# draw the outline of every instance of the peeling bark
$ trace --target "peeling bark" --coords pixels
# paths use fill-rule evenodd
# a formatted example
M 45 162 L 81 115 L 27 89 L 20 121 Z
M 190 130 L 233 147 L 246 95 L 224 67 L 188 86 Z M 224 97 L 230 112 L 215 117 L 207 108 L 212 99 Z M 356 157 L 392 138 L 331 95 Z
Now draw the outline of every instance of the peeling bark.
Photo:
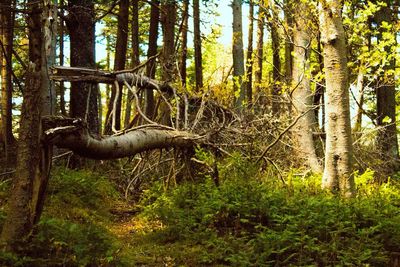
M 325 166 L 322 182 L 323 187 L 333 191 L 338 190 L 345 196 L 351 196 L 354 192 L 354 180 L 352 166 L 352 160 L 353 156 L 350 117 L 349 96 L 347 62 L 347 50 L 345 42 L 345 34 L 342 22 L 340 1 L 331 0 L 327 0 L 320 7 L 320 20 L 321 40 L 324 46 L 324 61 L 326 80 L 326 117 L 327 115 Z
M 139 128 L 120 135 L 98 138 L 91 135 L 82 120 L 70 119 L 59 117 L 46 117 L 44 120 L 45 138 L 47 142 L 62 148 L 66 148 L 70 149 L 75 153 L 81 156 L 94 159 L 113 159 L 132 156 L 138 153 L 154 149 L 170 148 L 175 147 L 191 147 L 198 143 L 204 142 L 204 138 L 197 135 L 182 131 L 178 131 L 164 127 L 160 125 L 155 125 L 143 126 Z

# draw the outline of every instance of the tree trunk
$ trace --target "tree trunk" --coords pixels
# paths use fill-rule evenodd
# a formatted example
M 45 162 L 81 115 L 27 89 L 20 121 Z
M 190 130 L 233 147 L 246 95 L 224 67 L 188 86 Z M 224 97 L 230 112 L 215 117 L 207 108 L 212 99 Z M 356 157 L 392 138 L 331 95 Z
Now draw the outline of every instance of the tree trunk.
M 294 47 L 292 73 L 293 82 L 292 83 L 292 100 L 296 117 L 304 114 L 293 129 L 298 157 L 303 161 L 305 160 L 313 172 L 322 173 L 322 168 L 317 158 L 313 136 L 313 132 L 316 127 L 316 123 L 313 108 L 313 94 L 311 91 L 311 76 L 309 59 L 311 40 L 311 29 L 306 25 L 309 21 L 305 14 L 311 13 L 310 10 L 306 4 L 298 4 L 296 8 L 296 12 L 294 16 L 294 26 L 293 35 Z
M 50 10 L 54 10 L 51 1 L 44 5 L 40 1 L 28 0 L 29 12 L 28 20 L 29 34 L 29 63 L 25 85 L 27 90 L 24 91 L 21 115 L 16 177 L 9 202 L 7 215 L 0 238 L 1 245 L 8 251 L 17 251 L 22 248 L 23 243 L 27 241 L 28 236 L 32 233 L 33 227 L 39 220 L 43 207 L 45 192 L 47 186 L 48 178 L 51 162 L 51 148 L 45 144 L 41 144 L 41 115 L 48 112 L 48 108 L 46 105 L 46 100 L 43 96 L 48 94 L 50 88 L 45 88 L 44 84 L 49 86 L 49 82 L 43 82 L 44 79 L 49 80 L 46 72 L 43 71 L 43 65 L 49 54 L 49 49 L 51 49 L 51 43 L 54 39 L 49 28 L 49 17 L 53 14 Z M 44 46 L 44 44 L 50 44 L 50 46 Z
M 292 2 L 288 0 L 285 0 L 284 12 L 285 18 L 285 27 L 286 31 L 285 42 L 285 75 L 287 84 L 290 84 L 292 80 L 292 52 L 294 47 L 292 42 L 293 36 L 292 28 L 293 26 L 293 11 Z
M 200 32 L 200 13 L 199 0 L 193 0 L 193 14 L 194 36 L 194 47 L 195 53 L 194 57 L 195 61 L 195 71 L 196 89 L 198 90 L 203 87 L 203 77 L 202 56 L 202 42 Z
M 176 73 L 175 60 L 175 34 L 176 12 L 176 5 L 175 1 L 167 0 L 163 0 L 162 5 L 162 12 L 161 17 L 163 33 L 162 63 L 162 69 L 161 74 L 162 80 L 166 82 L 170 82 L 174 80 L 174 74 Z
M 59 33 L 60 31 L 59 42 L 59 64 L 60 66 L 64 66 L 64 38 L 65 24 L 63 19 L 61 19 L 60 22 L 60 28 Z M 65 101 L 65 89 L 64 82 L 60 82 L 59 84 L 60 104 L 60 111 L 63 116 L 67 116 Z M 63 16 L 64 18 L 64 11 L 63 7 L 64 5 L 64 1 L 60 0 L 60 4 L 61 8 L 60 10 L 62 18 Z
M 280 107 L 280 95 L 281 87 L 280 83 L 281 77 L 280 68 L 281 70 L 280 49 L 280 40 L 277 22 L 279 20 L 275 5 L 274 3 L 271 8 L 272 10 L 272 16 L 267 16 L 269 23 L 271 35 L 272 54 L 273 60 L 273 68 L 272 75 L 273 83 L 271 95 L 272 100 L 271 105 L 272 112 L 275 116 L 279 113 Z
M 114 66 L 114 70 L 121 70 L 125 69 L 127 49 L 128 34 L 129 16 L 129 0 L 121 0 L 119 5 L 118 22 L 118 26 L 116 43 L 115 54 Z M 112 85 L 111 97 L 108 104 L 108 108 L 106 118 L 105 133 L 110 135 L 112 128 L 114 122 L 115 126 L 115 130 L 121 130 L 121 117 L 122 95 L 122 90 L 123 86 L 121 84 L 118 89 L 115 85 Z M 116 102 L 115 111 L 114 108 L 114 102 Z M 115 117 L 115 121 L 111 119 Z M 112 112 L 114 114 L 111 116 Z M 117 89 L 119 92 L 116 92 Z
M 356 121 L 354 126 L 353 131 L 356 134 L 360 132 L 361 131 L 362 123 L 363 108 L 364 98 L 364 78 L 363 69 L 360 65 L 359 71 L 357 76 L 357 80 L 356 89 L 358 92 L 356 107 Z
M 316 83 L 316 87 L 314 95 L 313 104 L 314 102 L 314 109 L 315 119 L 318 125 L 319 119 L 319 111 L 322 110 L 322 120 L 320 126 L 322 132 L 326 131 L 325 130 L 325 117 L 324 96 L 325 87 L 322 85 L 323 81 L 319 82 L 321 83 Z M 316 56 L 318 59 L 318 63 L 319 67 L 318 71 L 322 73 L 323 71 L 323 60 L 320 34 L 317 34 L 317 47 Z
M 12 160 L 11 153 L 14 149 L 15 139 L 12 132 L 12 94 L 13 90 L 12 81 L 12 57 L 14 25 L 14 14 L 13 10 L 15 7 L 15 3 L 10 0 L 5 0 L 0 7 L 1 12 L 0 17 L 1 32 L 0 39 L 1 43 L 0 52 L 2 56 L 0 64 L 1 64 L 1 128 L 2 141 L 4 142 L 4 148 L 7 167 L 11 166 Z
M 159 7 L 160 7 L 160 0 L 151 0 L 151 7 L 149 37 L 148 49 L 147 54 L 148 59 L 154 57 L 157 53 L 158 28 L 159 21 L 160 17 Z M 144 107 L 145 114 L 148 118 L 153 119 L 154 117 L 155 110 L 154 97 L 153 90 L 144 90 L 145 105 L 145 109 Z M 149 77 L 154 79 L 155 77 L 156 68 L 155 59 L 152 59 L 148 64 L 146 70 L 146 75 Z
M 138 0 L 132 0 L 132 11 L 131 34 L 131 42 L 132 48 L 131 55 L 131 67 L 132 69 L 140 64 L 139 37 L 139 9 Z M 129 126 L 130 122 L 132 103 L 133 93 L 129 90 L 128 90 L 126 102 L 126 106 L 124 124 L 125 129 Z
M 168 83 L 174 81 L 175 76 L 176 72 L 176 66 L 175 62 L 176 58 L 175 51 L 175 34 L 176 12 L 176 2 L 173 0 L 162 0 L 162 9 L 161 18 L 163 34 L 163 44 L 161 56 L 161 77 L 163 81 Z M 166 125 L 171 125 L 171 111 L 168 105 L 164 102 L 160 101 L 159 110 L 159 116 L 158 120 L 161 124 Z
M 382 66 L 384 70 L 381 77 L 378 78 L 378 85 L 376 89 L 377 101 L 377 125 L 379 128 L 377 140 L 377 146 L 385 171 L 384 175 L 391 175 L 400 169 L 399 152 L 396 124 L 396 105 L 395 68 L 395 61 L 396 45 L 385 45 L 386 59 L 390 62 Z M 385 1 L 386 6 L 382 6 L 380 10 L 375 15 L 374 19 L 378 26 L 378 42 L 388 42 L 384 39 L 383 35 L 388 32 L 385 25 L 390 25 L 392 28 L 396 22 L 391 9 L 391 1 Z M 396 38 L 395 33 L 393 38 Z
M 324 46 L 324 60 L 326 83 L 326 113 L 327 117 L 326 138 L 325 167 L 322 182 L 322 186 L 333 191 L 339 189 L 342 194 L 346 196 L 351 196 L 354 192 L 354 180 L 352 166 L 352 156 L 353 158 L 350 116 L 348 83 L 347 56 L 347 50 L 345 42 L 345 34 L 342 22 L 341 11 L 342 7 L 339 0 L 327 0 L 321 5 L 319 17 L 320 19 L 321 41 Z
M 138 153 L 154 149 L 177 147 L 191 147 L 195 145 L 204 142 L 204 139 L 197 135 L 182 131 L 178 131 L 165 128 L 159 125 L 149 126 L 139 129 L 127 132 L 121 135 L 111 136 L 103 138 L 95 138 L 90 134 L 83 122 L 75 119 L 53 117 L 47 117 L 43 123 L 46 137 L 52 144 L 63 148 L 67 148 L 84 157 L 95 159 L 113 159 L 132 156 Z
M 93 0 L 68 0 L 68 15 L 66 18 L 66 24 L 69 32 L 70 40 L 70 63 L 71 67 L 82 67 L 95 68 L 95 23 L 94 4 Z M 70 99 L 70 117 L 82 118 L 86 120 L 92 133 L 99 133 L 98 108 L 98 89 L 96 84 L 91 83 L 71 82 Z
M 187 61 L 187 49 L 188 25 L 188 21 L 189 13 L 188 15 L 189 7 L 189 0 L 184 0 L 183 3 L 182 20 L 181 41 L 181 53 L 179 63 L 179 69 L 181 81 L 182 88 L 186 88 L 187 72 L 186 59 Z
M 243 42 L 242 19 L 242 0 L 232 0 L 233 20 L 233 26 L 232 24 L 233 32 L 232 40 L 233 48 L 232 46 L 233 66 L 233 86 L 235 97 L 235 106 L 238 110 L 242 109 L 245 99 L 245 89 L 243 80 L 244 72 L 244 59 Z
M 249 3 L 249 18 L 248 39 L 247 55 L 246 66 L 246 98 L 248 105 L 251 105 L 252 101 L 252 91 L 253 85 L 252 87 L 253 78 L 252 80 L 253 72 L 253 34 L 254 8 L 254 4 L 252 0 Z
M 264 59 L 263 61 L 264 32 L 265 14 L 264 10 L 264 6 L 260 3 L 258 12 L 257 27 L 257 67 L 255 71 L 255 78 L 256 94 L 260 94 L 262 86 L 261 83 L 262 83 L 263 65 Z

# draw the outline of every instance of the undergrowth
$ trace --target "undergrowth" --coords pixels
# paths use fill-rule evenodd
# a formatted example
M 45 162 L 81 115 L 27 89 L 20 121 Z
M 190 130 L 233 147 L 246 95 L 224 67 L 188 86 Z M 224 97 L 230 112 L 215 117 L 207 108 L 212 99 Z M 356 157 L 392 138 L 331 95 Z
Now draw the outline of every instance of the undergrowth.
M 117 186 L 104 177 L 94 172 L 55 169 L 50 182 L 44 213 L 37 229 L 37 234 L 20 255 L 0 253 L 0 264 L 7 266 L 389 266 L 400 253 L 400 187 L 395 176 L 382 185 L 374 182 L 374 174 L 371 170 L 361 174 L 356 173 L 357 197 L 344 199 L 322 190 L 320 183 L 321 177 L 296 170 L 286 174 L 280 179 L 267 174 L 269 170 L 261 171 L 255 164 L 235 155 L 218 163 L 220 186 L 216 187 L 214 178 L 206 176 L 194 182 L 189 181 L 167 189 L 162 181 L 156 182 L 144 192 L 139 203 L 131 206 L 121 201 Z M 109 211 L 122 204 L 129 211 L 140 210 L 139 214 L 125 213 L 122 219 Z M 210 164 L 214 161 L 206 154 L 198 152 L 199 159 Z M 2 183 L 0 189 L 0 196 L 6 195 L 9 186 Z M 0 225 L 5 215 L 2 203 L 0 210 Z
M 119 240 L 108 230 L 108 225 L 113 222 L 108 210 L 118 201 L 118 193 L 106 178 L 89 171 L 75 171 L 60 168 L 53 171 L 49 185 L 45 208 L 41 220 L 36 229 L 37 233 L 19 255 L 0 253 L 0 264 L 6 266 L 122 266 L 123 262 L 119 258 L 118 252 L 120 248 Z
M 345 199 L 333 195 L 320 189 L 320 176 L 299 177 L 293 173 L 288 175 L 285 186 L 279 181 L 249 173 L 248 179 L 242 176 L 243 162 L 239 160 L 230 164 L 229 168 L 221 168 L 222 174 L 225 178 L 220 187 L 216 187 L 210 178 L 200 183 L 185 183 L 171 190 L 164 191 L 161 185 L 156 185 L 148 191 L 142 202 L 143 208 L 142 219 L 146 221 L 159 221 L 161 226 L 158 231 L 151 233 L 154 242 L 165 244 L 184 242 L 199 245 L 205 249 L 199 251 L 196 265 L 261 266 L 387 266 L 391 259 L 400 252 L 400 189 L 397 183 L 390 182 L 380 185 L 373 184 L 373 173 L 368 171 L 362 175 L 356 175 L 358 190 L 357 198 Z M 178 264 L 185 264 L 185 260 L 176 259 Z

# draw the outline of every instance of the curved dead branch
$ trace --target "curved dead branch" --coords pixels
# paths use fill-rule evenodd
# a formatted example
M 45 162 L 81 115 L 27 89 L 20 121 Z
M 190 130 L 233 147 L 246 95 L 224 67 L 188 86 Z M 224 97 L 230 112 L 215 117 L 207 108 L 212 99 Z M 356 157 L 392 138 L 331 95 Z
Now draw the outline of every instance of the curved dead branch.
M 44 130 L 44 141 L 62 148 L 66 148 L 70 149 L 75 153 L 81 156 L 94 159 L 113 159 L 131 156 L 144 151 L 155 149 L 180 147 L 183 148 L 191 147 L 204 142 L 203 137 L 183 131 L 176 131 L 157 126 L 150 126 L 131 131 L 120 135 L 97 138 L 91 135 L 82 120 L 76 120 L 59 117 L 47 117 L 43 119 Z

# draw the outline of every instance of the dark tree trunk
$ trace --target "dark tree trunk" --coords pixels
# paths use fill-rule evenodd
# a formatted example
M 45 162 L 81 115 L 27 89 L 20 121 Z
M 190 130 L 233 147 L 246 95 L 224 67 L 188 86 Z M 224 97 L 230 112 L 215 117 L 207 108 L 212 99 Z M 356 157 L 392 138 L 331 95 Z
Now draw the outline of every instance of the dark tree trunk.
M 188 15 L 189 4 L 189 0 L 184 0 L 183 3 L 182 20 L 181 41 L 181 51 L 179 63 L 179 69 L 182 87 L 186 89 L 187 69 L 186 63 L 187 57 L 187 47 L 188 25 L 188 21 L 189 13 Z
M 1 32 L 0 37 L 1 41 L 0 52 L 2 56 L 0 64 L 1 64 L 1 121 L 0 125 L 2 138 L 1 139 L 4 143 L 5 156 L 7 165 L 11 165 L 12 161 L 11 153 L 14 149 L 15 139 L 12 132 L 12 90 L 13 92 L 12 83 L 12 57 L 14 25 L 14 14 L 13 9 L 16 5 L 10 0 L 4 0 L 0 7 L 1 12 L 0 17 Z
M 233 34 L 232 39 L 233 48 L 232 46 L 233 66 L 233 85 L 234 93 L 239 95 L 235 100 L 235 107 L 240 110 L 243 106 L 243 103 L 245 99 L 245 90 L 243 81 L 244 71 L 244 59 L 243 42 L 242 19 L 242 0 L 232 0 L 233 22 Z
M 284 9 L 285 19 L 287 27 L 286 29 L 285 44 L 285 71 L 286 83 L 289 84 L 291 83 L 292 79 L 291 75 L 292 71 L 292 52 L 294 47 L 293 46 L 292 40 L 293 36 L 292 32 L 293 22 L 292 4 L 289 0 L 285 0 L 285 5 Z
M 147 54 L 148 59 L 154 57 L 157 53 L 158 28 L 160 17 L 159 7 L 160 7 L 160 0 L 151 0 L 151 7 L 149 37 L 148 49 Z M 154 118 L 155 109 L 154 98 L 153 90 L 144 90 L 145 106 L 145 115 L 149 118 Z M 156 62 L 154 58 L 147 64 L 146 72 L 147 76 L 151 78 L 155 78 L 156 66 Z
M 82 67 L 95 68 L 95 25 L 94 2 L 91 0 L 68 0 L 68 15 L 66 19 L 66 24 L 69 32 L 70 40 L 70 63 L 71 67 Z M 92 133 L 99 133 L 98 106 L 98 89 L 96 84 L 91 83 L 71 82 L 70 99 L 70 117 L 82 118 L 86 120 Z
M 175 32 L 176 14 L 176 10 L 175 1 L 169 0 L 164 0 L 162 3 L 162 12 L 161 17 L 163 33 L 162 64 L 162 69 L 161 73 L 162 79 L 166 82 L 170 82 L 174 80 L 174 76 L 176 68 L 175 65 Z
M 59 50 L 60 48 L 59 57 L 59 65 L 62 66 L 64 65 L 64 37 L 65 25 L 64 20 L 60 19 L 60 26 L 59 35 L 60 33 L 59 40 Z M 65 116 L 67 115 L 65 101 L 65 89 L 64 82 L 60 82 L 59 84 L 60 104 L 60 110 L 61 114 Z M 62 7 L 60 10 L 62 17 L 64 16 L 63 8 L 64 4 L 64 0 L 60 0 L 60 6 Z
M 246 92 L 247 102 L 250 106 L 252 102 L 252 91 L 253 85 L 252 87 L 253 78 L 252 80 L 253 72 L 253 31 L 254 9 L 254 5 L 253 1 L 250 1 L 249 6 L 249 18 L 248 39 L 247 55 L 246 66 Z
M 264 31 L 265 15 L 264 8 L 265 7 L 260 4 L 258 13 L 257 26 L 257 67 L 255 71 L 255 78 L 256 94 L 260 94 L 262 86 L 261 83 L 262 83 L 263 65 L 263 59 L 264 55 L 263 51 L 264 41 L 263 42 L 264 36 Z
M 161 19 L 163 32 L 163 44 L 161 58 L 161 77 L 164 82 L 171 82 L 175 79 L 176 69 L 175 61 L 176 57 L 175 52 L 175 34 L 176 12 L 176 2 L 172 0 L 163 0 L 162 3 Z M 158 121 L 164 125 L 171 125 L 171 111 L 168 105 L 164 102 L 160 100 Z
M 278 114 L 280 109 L 280 94 L 281 88 L 280 84 L 281 76 L 280 69 L 281 71 L 280 48 L 280 38 L 278 30 L 278 26 L 277 23 L 279 19 L 277 13 L 276 8 L 274 5 L 271 7 L 272 11 L 272 16 L 267 17 L 270 28 L 271 38 L 273 66 L 272 77 L 273 81 L 273 85 L 271 95 L 272 100 L 271 104 L 272 114 Z
M 138 0 L 132 0 L 132 11 L 131 34 L 131 42 L 132 48 L 131 55 L 131 68 L 133 68 L 140 64 L 139 45 L 139 9 Z M 125 113 L 124 126 L 125 128 L 129 126 L 131 114 L 132 100 L 133 96 L 132 91 L 128 90 L 126 102 L 126 108 Z
M 24 243 L 32 232 L 34 226 L 38 221 L 42 212 L 46 187 L 47 187 L 48 175 L 51 163 L 51 149 L 40 142 L 41 138 L 41 115 L 48 110 L 44 105 L 46 101 L 42 96 L 47 94 L 49 88 L 45 88 L 44 84 L 49 86 L 47 72 L 43 71 L 44 58 L 47 54 L 43 53 L 50 47 L 46 47 L 42 44 L 50 42 L 54 39 L 49 32 L 49 28 L 43 31 L 43 27 L 48 27 L 47 23 L 47 18 L 42 19 L 42 14 L 49 16 L 53 9 L 50 2 L 46 7 L 39 1 L 31 0 L 27 2 L 30 10 L 27 23 L 29 30 L 29 57 L 30 61 L 25 82 L 26 88 L 23 93 L 23 101 L 21 115 L 16 176 L 9 201 L 8 208 L 7 217 L 4 223 L 0 238 L 0 242 L 4 249 L 15 252 L 23 248 Z
M 127 49 L 128 34 L 129 16 L 129 0 L 121 0 L 119 6 L 118 21 L 118 25 L 116 45 L 115 51 L 114 70 L 121 70 L 125 69 Z M 122 95 L 122 90 L 123 86 L 121 84 L 118 89 L 113 84 L 112 91 L 110 100 L 108 104 L 108 108 L 106 118 L 105 133 L 110 135 L 112 127 L 113 121 L 111 117 L 115 118 L 115 130 L 121 130 L 121 117 Z M 115 110 L 113 110 L 115 100 L 116 102 Z M 116 113 L 111 116 L 112 112 Z M 116 91 L 119 90 L 119 92 Z
M 390 57 L 389 55 L 395 52 L 396 47 L 388 45 L 384 48 L 390 63 L 384 65 L 384 71 L 382 76 L 378 78 L 378 85 L 376 89 L 377 101 L 377 124 L 379 128 L 377 141 L 378 149 L 380 153 L 380 157 L 385 167 L 385 175 L 390 175 L 400 169 L 397 132 L 396 127 L 396 103 L 395 80 L 395 56 Z M 383 41 L 382 35 L 388 30 L 382 25 L 386 22 L 389 25 L 395 25 L 396 20 L 391 9 L 391 1 L 385 1 L 386 6 L 382 6 L 380 10 L 375 15 L 375 21 L 378 26 L 378 42 Z
M 202 42 L 201 38 L 200 21 L 200 13 L 199 0 L 193 0 L 193 14 L 194 36 L 194 47 L 195 53 L 194 57 L 195 59 L 195 71 L 196 89 L 198 90 L 203 87 L 203 78 L 202 57 Z

